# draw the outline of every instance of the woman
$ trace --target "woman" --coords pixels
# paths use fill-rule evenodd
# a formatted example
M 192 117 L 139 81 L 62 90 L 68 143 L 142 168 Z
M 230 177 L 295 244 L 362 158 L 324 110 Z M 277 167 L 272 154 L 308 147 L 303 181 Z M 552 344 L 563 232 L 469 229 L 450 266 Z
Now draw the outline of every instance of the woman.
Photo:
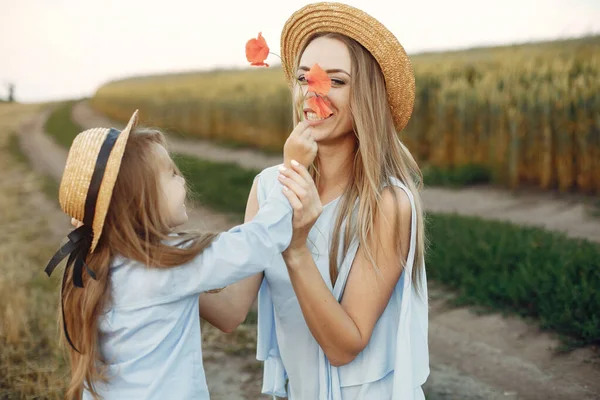
M 288 169 L 273 167 L 263 170 L 254 182 L 248 201 L 246 219 L 251 219 L 264 202 L 267 194 L 278 180 L 287 185 L 300 186 L 301 200 L 319 198 L 323 206 L 322 213 L 312 228 L 296 227 L 289 247 L 279 256 L 265 262 L 271 266 L 264 274 L 249 278 L 204 301 L 207 319 L 230 330 L 244 319 L 258 288 L 258 359 L 264 361 L 263 393 L 298 399 L 424 399 L 421 387 L 429 375 L 427 336 L 428 322 L 426 277 L 424 263 L 424 231 L 422 209 L 418 189 L 421 173 L 411 154 L 398 138 L 398 134 L 407 124 L 413 109 L 415 86 L 411 64 L 402 46 L 382 24 L 362 11 L 340 3 L 318 3 L 309 5 L 295 12 L 286 23 L 281 37 L 283 70 L 292 88 L 295 101 L 302 102 L 302 108 L 294 107 L 294 121 L 311 120 L 311 135 L 319 146 L 311 176 L 301 176 Z M 327 96 L 332 114 L 321 120 L 309 106 L 305 74 L 313 64 L 319 64 L 330 76 L 332 87 Z M 228 304 L 238 310 L 236 320 L 224 321 L 213 313 L 227 305 L 226 296 L 236 302 Z

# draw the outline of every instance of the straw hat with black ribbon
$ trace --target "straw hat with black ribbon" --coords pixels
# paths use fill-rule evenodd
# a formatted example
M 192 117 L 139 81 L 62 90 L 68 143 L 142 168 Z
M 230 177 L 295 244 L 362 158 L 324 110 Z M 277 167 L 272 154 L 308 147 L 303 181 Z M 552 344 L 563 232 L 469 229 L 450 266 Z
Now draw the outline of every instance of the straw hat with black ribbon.
M 68 241 L 59 249 L 46 266 L 45 271 L 49 276 L 62 260 L 69 256 L 65 269 L 61 291 L 63 291 L 68 271 L 72 270 L 73 285 L 83 288 L 83 266 L 92 279 L 96 279 L 95 273 L 85 263 L 86 257 L 95 250 L 101 235 L 124 152 L 130 132 L 137 125 L 138 113 L 136 109 L 123 131 L 112 128 L 94 128 L 79 133 L 73 140 L 62 177 L 59 192 L 59 202 L 63 211 L 71 217 L 83 222 L 82 225 L 68 234 Z M 68 334 L 65 323 L 63 310 L 63 325 L 68 342 L 77 351 Z
M 385 80 L 388 100 L 394 121 L 395 128 L 399 132 L 406 126 L 412 113 L 415 97 L 415 79 L 413 70 L 410 60 L 403 47 L 395 36 L 379 21 L 363 11 L 343 3 L 331 2 L 321 2 L 307 5 L 293 13 L 284 26 L 281 37 L 281 54 L 283 70 L 288 82 L 291 86 L 295 80 L 295 64 L 300 51 L 314 34 L 330 32 L 345 35 L 355 40 L 368 50 L 379 64 Z

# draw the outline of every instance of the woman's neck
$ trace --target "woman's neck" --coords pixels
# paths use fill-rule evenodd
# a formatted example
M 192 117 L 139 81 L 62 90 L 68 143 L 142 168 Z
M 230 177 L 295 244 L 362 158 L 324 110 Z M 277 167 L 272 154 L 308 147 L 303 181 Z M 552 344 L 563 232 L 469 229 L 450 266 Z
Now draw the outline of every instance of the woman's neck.
M 349 140 L 343 140 L 333 144 L 319 144 L 318 155 L 319 175 L 317 188 L 323 204 L 326 204 L 340 196 L 344 191 L 348 183 L 353 170 L 353 165 L 356 148 L 356 143 L 353 137 L 349 135 Z

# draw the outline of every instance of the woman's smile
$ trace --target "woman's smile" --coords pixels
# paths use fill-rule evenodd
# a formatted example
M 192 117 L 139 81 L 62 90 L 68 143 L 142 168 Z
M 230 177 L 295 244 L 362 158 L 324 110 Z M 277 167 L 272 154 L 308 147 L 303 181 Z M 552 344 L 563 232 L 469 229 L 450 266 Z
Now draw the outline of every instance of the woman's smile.
M 317 122 L 314 124 L 310 124 L 314 126 L 321 124 L 324 121 L 329 119 L 334 116 L 333 115 L 333 114 L 325 118 L 319 118 L 316 112 L 309 108 L 305 108 L 304 111 L 304 115 L 307 120 Z

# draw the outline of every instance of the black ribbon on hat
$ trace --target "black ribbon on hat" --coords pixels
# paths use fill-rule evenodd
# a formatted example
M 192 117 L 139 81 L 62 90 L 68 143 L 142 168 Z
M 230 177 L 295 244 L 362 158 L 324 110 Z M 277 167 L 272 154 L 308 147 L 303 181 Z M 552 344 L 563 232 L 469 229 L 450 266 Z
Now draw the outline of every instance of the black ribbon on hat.
M 83 267 L 85 266 L 87 272 L 92 279 L 96 280 L 96 274 L 89 267 L 85 261 L 89 253 L 92 244 L 93 236 L 93 224 L 98 196 L 108 160 L 117 139 L 121 132 L 113 128 L 111 128 L 98 154 L 86 198 L 85 204 L 83 225 L 74 230 L 66 236 L 70 240 L 58 250 L 46 266 L 45 271 L 49 277 L 65 257 L 69 256 L 63 276 L 61 290 L 61 307 L 63 323 L 63 327 L 67 341 L 74 350 L 81 354 L 74 345 L 68 333 L 64 312 L 63 296 L 66 279 L 69 270 L 72 270 L 72 277 L 73 283 L 76 287 L 83 288 Z

